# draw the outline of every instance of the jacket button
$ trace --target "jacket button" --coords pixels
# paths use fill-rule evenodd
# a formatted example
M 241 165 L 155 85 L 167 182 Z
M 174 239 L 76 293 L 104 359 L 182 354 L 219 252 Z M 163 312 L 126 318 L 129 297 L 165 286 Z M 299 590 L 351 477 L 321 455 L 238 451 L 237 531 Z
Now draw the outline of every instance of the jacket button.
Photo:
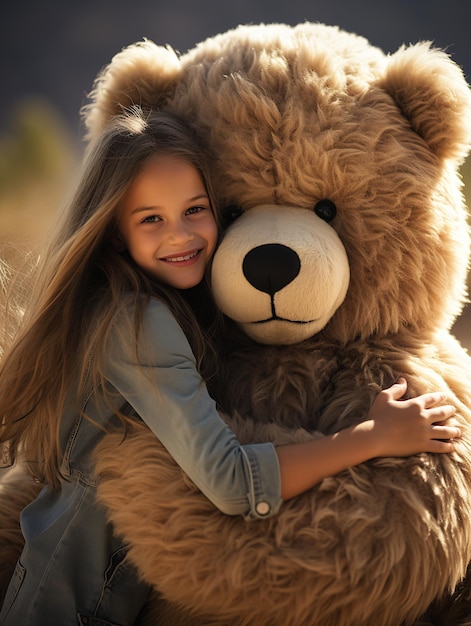
M 257 514 L 261 515 L 262 516 L 266 516 L 270 511 L 270 506 L 267 502 L 263 501 L 257 503 L 256 508 L 255 506 Z

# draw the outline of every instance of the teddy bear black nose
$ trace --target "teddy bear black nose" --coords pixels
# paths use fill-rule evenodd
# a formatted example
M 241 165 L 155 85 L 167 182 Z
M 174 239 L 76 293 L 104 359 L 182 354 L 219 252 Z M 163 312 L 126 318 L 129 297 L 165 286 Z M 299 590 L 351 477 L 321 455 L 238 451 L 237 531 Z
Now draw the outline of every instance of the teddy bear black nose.
M 246 255 L 243 261 L 242 269 L 247 280 L 258 290 L 266 293 L 272 296 L 294 280 L 298 274 L 301 266 L 299 257 L 295 251 L 285 245 L 279 244 L 265 244 L 252 249 Z

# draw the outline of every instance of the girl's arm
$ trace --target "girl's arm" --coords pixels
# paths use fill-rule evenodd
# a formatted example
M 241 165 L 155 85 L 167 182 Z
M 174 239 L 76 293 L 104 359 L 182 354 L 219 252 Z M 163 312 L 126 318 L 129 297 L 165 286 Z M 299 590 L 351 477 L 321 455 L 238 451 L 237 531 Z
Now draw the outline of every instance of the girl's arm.
M 366 421 L 323 438 L 304 443 L 276 447 L 280 466 L 282 499 L 288 499 L 301 493 L 314 486 L 326 477 L 333 476 L 344 470 L 376 457 L 385 457 L 409 456 L 421 452 L 448 453 L 454 450 L 453 439 L 461 437 L 460 430 L 449 420 L 455 413 L 455 408 L 449 405 L 437 406 L 445 401 L 445 396 L 440 393 L 429 393 L 409 400 L 399 401 L 406 391 L 407 383 L 401 378 L 397 383 L 379 393 L 371 408 Z
M 452 413 L 449 409 L 427 408 L 444 399 L 441 394 L 429 394 L 414 400 L 396 402 L 406 390 L 405 382 L 380 393 L 364 423 L 331 436 L 307 443 L 276 447 L 271 443 L 241 444 L 219 415 L 214 401 L 210 397 L 197 369 L 194 357 L 185 335 L 172 314 L 159 300 L 151 299 L 144 312 L 137 353 L 130 334 L 123 328 L 112 341 L 108 352 L 107 379 L 119 396 L 129 403 L 160 441 L 176 462 L 206 496 L 223 512 L 230 515 L 241 514 L 250 519 L 267 517 L 276 514 L 283 500 L 309 489 L 327 476 L 332 476 L 349 467 L 379 455 L 403 455 L 429 450 L 433 442 L 433 451 L 449 451 L 453 444 L 444 444 L 448 449 L 439 449 L 440 443 L 429 441 L 439 436 L 447 439 L 458 436 L 458 429 L 445 426 L 431 426 L 434 421 L 446 420 Z M 429 436 L 418 436 L 424 420 L 430 430 Z

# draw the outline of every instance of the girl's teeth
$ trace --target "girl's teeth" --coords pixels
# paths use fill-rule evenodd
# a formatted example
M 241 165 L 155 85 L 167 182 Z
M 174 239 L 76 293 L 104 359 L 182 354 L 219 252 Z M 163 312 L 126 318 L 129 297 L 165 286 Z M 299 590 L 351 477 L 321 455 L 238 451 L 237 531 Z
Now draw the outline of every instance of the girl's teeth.
M 193 252 L 193 253 L 183 256 L 169 258 L 166 260 L 173 262 L 185 261 L 190 259 L 197 255 L 197 251 Z

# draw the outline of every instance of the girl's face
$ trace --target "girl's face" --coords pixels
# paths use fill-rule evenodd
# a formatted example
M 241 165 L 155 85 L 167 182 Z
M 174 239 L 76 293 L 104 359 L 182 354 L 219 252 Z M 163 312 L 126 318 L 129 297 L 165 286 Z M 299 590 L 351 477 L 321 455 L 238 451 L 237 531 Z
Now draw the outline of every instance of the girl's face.
M 121 202 L 118 211 L 118 228 L 126 249 L 135 262 L 144 270 L 162 282 L 175 288 L 186 289 L 201 283 L 207 264 L 215 249 L 218 234 L 217 227 L 206 190 L 200 175 L 195 167 L 183 159 L 167 156 L 156 156 L 147 163 L 132 183 Z

